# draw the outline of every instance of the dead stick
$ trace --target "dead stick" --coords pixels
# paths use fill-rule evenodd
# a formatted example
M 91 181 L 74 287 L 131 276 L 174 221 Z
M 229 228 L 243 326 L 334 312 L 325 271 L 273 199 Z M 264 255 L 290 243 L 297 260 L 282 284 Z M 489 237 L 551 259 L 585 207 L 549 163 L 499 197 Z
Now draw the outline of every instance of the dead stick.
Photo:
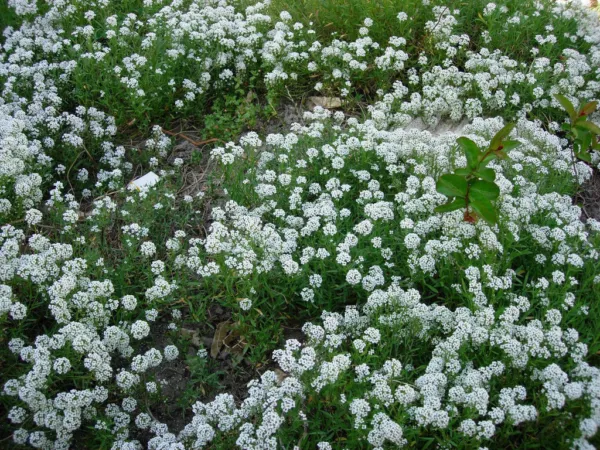
M 178 133 L 167 130 L 161 127 L 161 131 L 166 134 L 173 136 L 179 136 L 196 146 L 200 146 L 214 142 L 221 141 L 221 140 L 217 138 L 213 138 L 202 141 L 195 141 L 189 137 L 182 133 Z

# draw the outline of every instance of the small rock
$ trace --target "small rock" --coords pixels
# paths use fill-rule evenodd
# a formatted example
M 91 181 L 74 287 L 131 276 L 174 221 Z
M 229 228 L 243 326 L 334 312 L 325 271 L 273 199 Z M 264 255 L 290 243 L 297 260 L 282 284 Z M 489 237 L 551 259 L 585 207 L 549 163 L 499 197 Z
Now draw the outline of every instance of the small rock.
M 274 371 L 277 377 L 278 382 L 280 383 L 290 375 L 285 372 L 284 372 L 280 369 L 276 368 Z
M 190 159 L 193 153 L 198 150 L 198 147 L 186 140 L 183 140 L 175 145 L 171 154 L 168 159 L 168 162 L 171 163 L 177 158 L 179 158 L 185 161 Z
M 183 328 L 180 331 L 180 333 L 184 338 L 189 340 L 192 345 L 199 348 L 202 344 L 198 330 L 193 330 L 189 329 Z

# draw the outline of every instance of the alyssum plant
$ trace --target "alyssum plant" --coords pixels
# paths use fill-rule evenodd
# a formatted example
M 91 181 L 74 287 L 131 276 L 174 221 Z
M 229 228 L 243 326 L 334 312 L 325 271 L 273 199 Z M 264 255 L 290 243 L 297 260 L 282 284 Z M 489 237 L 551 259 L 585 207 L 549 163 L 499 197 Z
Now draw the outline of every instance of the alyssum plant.
M 465 154 L 467 161 L 467 167 L 457 169 L 452 173 L 442 175 L 436 183 L 436 188 L 438 192 L 449 197 L 448 202 L 435 208 L 435 212 L 448 212 L 464 208 L 464 220 L 471 223 L 476 221 L 479 216 L 492 225 L 498 221 L 498 211 L 492 202 L 498 198 L 500 191 L 499 187 L 494 183 L 497 173 L 491 168 L 485 166 L 496 158 L 506 158 L 506 152 L 519 146 L 521 142 L 514 140 L 506 140 L 515 125 L 511 123 L 503 127 L 492 139 L 487 149 L 483 152 L 475 142 L 466 137 L 458 137 L 457 142 Z

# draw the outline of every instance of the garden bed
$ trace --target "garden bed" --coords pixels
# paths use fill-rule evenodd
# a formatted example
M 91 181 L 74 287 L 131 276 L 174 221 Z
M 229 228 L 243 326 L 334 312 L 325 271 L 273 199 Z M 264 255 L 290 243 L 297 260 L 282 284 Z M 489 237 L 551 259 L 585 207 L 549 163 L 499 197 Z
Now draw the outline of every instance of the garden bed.
M 372 1 L 127 0 L 59 1 L 11 0 L 0 6 L 0 317 L 0 441 L 2 448 L 150 450 L 215 449 L 510 448 L 591 449 L 600 444 L 600 180 L 599 175 L 600 19 L 595 11 L 573 3 L 517 0 L 452 2 L 448 0 Z

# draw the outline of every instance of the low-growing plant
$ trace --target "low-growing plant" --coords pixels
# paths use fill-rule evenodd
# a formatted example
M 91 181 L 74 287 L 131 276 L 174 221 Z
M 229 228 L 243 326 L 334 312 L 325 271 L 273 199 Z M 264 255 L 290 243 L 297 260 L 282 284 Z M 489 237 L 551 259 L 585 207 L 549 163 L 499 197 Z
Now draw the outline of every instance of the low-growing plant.
M 569 122 L 563 123 L 561 127 L 573 144 L 573 162 L 575 157 L 590 164 L 591 162 L 591 151 L 596 151 L 600 150 L 600 143 L 598 139 L 600 135 L 600 127 L 588 119 L 591 114 L 596 111 L 598 105 L 598 101 L 591 101 L 584 104 L 577 109 L 567 97 L 561 94 L 554 94 L 555 98 L 569 115 Z
M 217 392 L 223 388 L 220 379 L 224 374 L 223 370 L 219 370 L 214 360 L 210 359 L 206 349 L 200 348 L 196 354 L 186 358 L 187 369 L 190 374 L 189 380 L 187 381 L 186 388 L 177 402 L 184 410 L 188 408 L 197 400 L 198 396 L 205 396 Z
M 495 134 L 486 150 L 481 150 L 474 141 L 466 137 L 458 137 L 457 142 L 467 158 L 467 167 L 455 169 L 454 173 L 441 175 L 436 184 L 436 190 L 450 198 L 448 202 L 435 208 L 435 212 L 448 212 L 464 208 L 464 220 L 473 223 L 479 216 L 492 225 L 498 221 L 498 212 L 496 207 L 492 202 L 497 199 L 500 193 L 500 188 L 494 183 L 496 176 L 494 169 L 487 166 L 492 160 L 506 158 L 506 152 L 519 146 L 520 142 L 516 140 L 506 140 L 515 124 L 508 124 Z
M 0 445 L 7 448 L 139 450 L 207 448 L 229 450 L 415 448 L 587 448 L 597 444 L 600 421 L 600 274 L 600 220 L 583 219 L 572 198 L 574 188 L 592 177 L 592 167 L 572 156 L 561 137 L 555 93 L 592 100 L 600 95 L 600 25 L 597 17 L 574 5 L 551 1 L 351 0 L 233 1 L 81 0 L 9 0 L 0 6 L 0 27 L 6 26 L 0 57 Z M 275 112 L 282 96 L 291 100 L 315 96 L 335 97 L 343 110 L 329 111 L 317 106 L 299 116 L 285 113 L 288 126 L 266 135 L 248 131 Z M 205 142 L 194 149 L 178 145 L 185 134 L 167 129 L 191 126 Z M 161 181 L 138 190 L 125 188 L 131 180 L 152 170 Z M 255 375 L 241 401 L 220 385 L 245 381 Z M 210 339 L 210 352 L 187 358 L 195 346 Z M 580 130 L 571 137 L 583 148 L 587 139 Z M 361 106 L 364 116 L 354 118 L 351 106 Z M 571 125 L 591 131 L 579 118 Z

